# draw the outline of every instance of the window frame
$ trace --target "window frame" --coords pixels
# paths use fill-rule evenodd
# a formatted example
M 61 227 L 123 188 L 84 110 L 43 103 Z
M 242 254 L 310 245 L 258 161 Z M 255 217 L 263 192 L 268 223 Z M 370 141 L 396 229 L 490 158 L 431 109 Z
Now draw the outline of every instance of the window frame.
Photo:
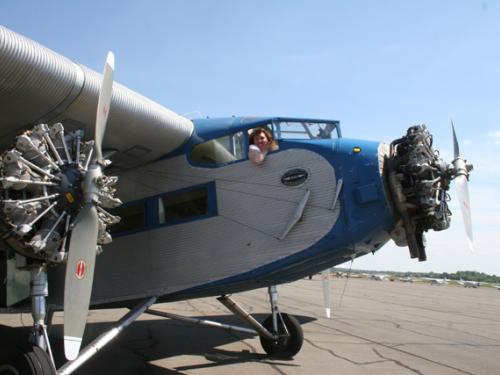
M 333 120 L 305 119 L 283 118 L 278 118 L 272 120 L 272 131 L 274 136 L 277 141 L 288 140 L 292 141 L 297 140 L 309 140 L 328 139 L 333 140 L 342 138 L 342 135 L 339 121 Z M 336 138 L 335 136 L 328 138 L 316 138 L 311 134 L 310 129 L 303 124 L 328 124 L 333 125 L 332 134 L 336 134 Z M 304 131 L 297 132 L 295 131 L 282 131 L 281 127 L 281 123 L 295 123 L 300 124 L 304 127 Z M 282 134 L 285 133 L 308 134 L 310 137 L 283 137 Z
M 248 129 L 238 129 L 231 132 L 223 134 L 219 134 L 218 136 L 203 140 L 203 141 L 195 144 L 190 148 L 187 154 L 187 158 L 190 164 L 197 167 L 206 168 L 218 168 L 237 163 L 243 161 L 248 160 L 248 150 L 249 144 L 248 133 Z M 193 152 L 195 148 L 206 143 L 222 138 L 227 137 L 232 137 L 230 142 L 231 148 L 234 148 L 234 136 L 239 133 L 243 134 L 242 135 L 242 157 L 234 160 L 222 163 L 203 163 L 193 160 Z M 223 148 L 229 152 L 236 158 L 234 150 L 227 150 L 224 145 Z
M 275 130 L 274 121 L 269 121 L 265 123 L 248 125 L 234 129 L 230 132 L 222 134 L 219 133 L 218 136 L 208 138 L 200 142 L 193 145 L 186 154 L 187 159 L 190 164 L 196 167 L 211 169 L 214 168 L 218 168 L 249 160 L 248 152 L 250 144 L 249 138 L 252 131 L 258 128 L 267 128 L 273 135 L 274 139 L 278 145 L 278 149 L 268 152 L 271 153 L 279 152 L 279 144 L 281 140 L 277 138 Z M 194 161 L 192 157 L 193 150 L 198 146 L 211 141 L 221 138 L 234 135 L 241 132 L 242 136 L 243 157 L 230 162 L 209 164 L 201 163 Z M 233 142 L 234 144 L 234 137 Z
M 218 211 L 215 180 L 210 182 L 194 185 L 172 191 L 162 193 L 136 200 L 125 202 L 116 209 L 121 209 L 136 205 L 143 208 L 143 224 L 139 227 L 119 232 L 113 232 L 114 225 L 109 226 L 109 231 L 113 238 L 117 238 L 157 229 L 168 226 L 172 226 L 205 219 L 219 215 Z M 161 198 L 194 190 L 206 187 L 207 193 L 207 213 L 205 214 L 167 222 L 160 223 L 159 218 L 159 202 Z M 111 214 L 119 216 L 119 213 L 110 210 Z
M 195 185 L 180 189 L 163 193 L 152 197 L 150 205 L 151 212 L 154 224 L 152 229 L 167 226 L 172 226 L 213 217 L 218 215 L 216 191 L 215 181 L 211 181 L 211 182 Z M 207 213 L 186 218 L 179 219 L 171 221 L 167 221 L 160 223 L 159 211 L 160 207 L 159 204 L 160 200 L 166 197 L 182 194 L 187 192 L 200 189 L 204 187 L 207 191 Z

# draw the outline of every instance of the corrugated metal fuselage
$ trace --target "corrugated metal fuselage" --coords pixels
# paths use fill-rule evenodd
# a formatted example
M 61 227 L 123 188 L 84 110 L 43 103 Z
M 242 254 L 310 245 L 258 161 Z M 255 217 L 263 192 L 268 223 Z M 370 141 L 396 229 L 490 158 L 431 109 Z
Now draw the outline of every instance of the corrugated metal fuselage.
M 161 296 L 160 300 L 180 299 L 236 292 L 294 280 L 346 261 L 352 257 L 378 250 L 388 239 L 388 232 L 392 226 L 392 216 L 387 207 L 380 172 L 378 143 L 339 139 L 335 140 L 302 141 L 282 140 L 278 151 L 269 154 L 262 166 L 255 166 L 247 159 L 213 168 L 192 165 L 189 160 L 190 142 L 183 151 L 121 175 L 118 188 L 123 201 L 145 201 L 146 223 L 142 230 L 116 237 L 98 257 L 92 297 L 92 305 L 116 303 L 154 295 Z M 212 184 L 216 189 L 211 204 L 217 208 L 214 215 L 171 225 L 155 223 L 158 199 L 164 194 L 204 184 Z M 62 301 L 63 268 L 50 274 L 51 297 L 53 304 Z M 308 172 L 305 181 L 297 186 L 287 186 L 282 181 L 283 175 L 294 168 Z M 290 223 L 305 195 L 309 197 L 300 220 L 287 232 Z M 342 180 L 339 199 L 335 199 L 340 180 Z M 353 146 L 362 147 L 360 153 L 353 152 Z M 199 135 L 194 137 L 193 143 L 200 142 Z

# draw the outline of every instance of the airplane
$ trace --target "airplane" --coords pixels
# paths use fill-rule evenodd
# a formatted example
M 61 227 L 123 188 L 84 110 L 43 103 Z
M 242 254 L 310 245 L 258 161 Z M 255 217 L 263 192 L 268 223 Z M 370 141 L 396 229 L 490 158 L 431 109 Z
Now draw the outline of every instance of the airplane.
M 458 282 L 459 284 L 464 286 L 466 288 L 477 288 L 480 286 L 480 282 L 476 281 L 466 280 L 460 279 Z
M 423 280 L 429 281 L 430 285 L 435 285 L 439 286 L 442 285 L 446 285 L 450 282 L 449 281 L 447 278 L 423 278 Z
M 95 355 L 143 313 L 259 335 L 264 352 L 278 358 L 292 358 L 302 347 L 303 331 L 296 318 L 279 310 L 277 285 L 293 281 L 378 250 L 390 240 L 409 249 L 411 259 L 427 260 L 424 237 L 426 231 L 448 229 L 452 217 L 447 205 L 450 182 L 455 181 L 469 245 L 473 244 L 467 183 L 472 166 L 461 156 L 453 123 L 454 161 L 446 164 L 432 146 L 432 136 L 425 125 L 410 126 L 404 135 L 390 144 L 343 137 L 339 120 L 278 117 L 185 118 L 114 81 L 114 56 L 108 53 L 103 75 L 70 60 L 28 38 L 0 26 L 0 148 L 2 152 L 0 175 L 1 279 L 6 281 L 1 290 L 0 312 L 31 312 L 34 322 L 26 348 L 9 345 L 0 351 L 0 368 L 8 373 L 70 374 Z M 247 324 L 249 328 L 181 316 L 153 309 L 154 304 L 202 297 L 214 297 Z M 81 348 L 88 310 L 124 306 L 131 310 L 106 332 Z M 258 288 L 268 288 L 271 314 L 261 323 L 235 302 L 231 294 Z M 249 137 L 255 129 L 268 129 L 279 147 L 269 152 L 260 166 L 248 160 Z M 68 361 L 57 368 L 48 332 L 54 311 L 64 311 L 64 352 Z
M 399 278 L 399 281 L 404 282 L 406 282 L 413 283 L 414 279 L 413 277 L 403 277 Z
M 370 280 L 380 281 L 384 281 L 386 279 L 387 275 L 376 274 L 373 274 L 369 275 L 369 277 Z

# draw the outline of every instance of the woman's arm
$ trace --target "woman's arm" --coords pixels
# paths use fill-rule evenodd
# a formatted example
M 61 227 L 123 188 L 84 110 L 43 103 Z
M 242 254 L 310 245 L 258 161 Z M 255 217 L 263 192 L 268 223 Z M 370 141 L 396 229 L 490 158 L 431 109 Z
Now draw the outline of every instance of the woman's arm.
M 264 160 L 267 153 L 267 151 L 261 151 L 258 146 L 254 145 L 250 145 L 249 148 L 249 153 L 248 153 L 250 161 L 255 165 L 259 165 L 263 163 Z

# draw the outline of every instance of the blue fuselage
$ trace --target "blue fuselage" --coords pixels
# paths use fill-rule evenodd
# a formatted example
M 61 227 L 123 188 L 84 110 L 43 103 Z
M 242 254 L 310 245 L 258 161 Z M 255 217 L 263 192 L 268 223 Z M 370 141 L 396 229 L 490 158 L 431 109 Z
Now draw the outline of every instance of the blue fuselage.
M 382 175 L 382 157 L 379 142 L 367 141 L 337 137 L 332 139 L 279 139 L 279 152 L 290 150 L 305 149 L 320 155 L 334 168 L 336 181 L 342 185 L 338 193 L 338 200 L 340 207 L 340 214 L 332 228 L 314 244 L 294 254 L 261 266 L 250 271 L 202 285 L 170 295 L 166 299 L 183 299 L 189 296 L 206 296 L 240 291 L 288 282 L 310 275 L 368 253 L 377 251 L 390 239 L 389 232 L 393 229 L 394 219 L 387 202 Z M 241 130 L 245 131 L 257 126 L 272 123 L 273 119 L 252 119 L 231 118 L 222 120 L 218 119 L 195 120 L 195 133 L 182 152 L 186 152 L 195 144 Z
M 125 204 L 116 212 L 123 220 L 114 230 L 112 243 L 106 246 L 97 261 L 92 300 L 94 306 L 121 303 L 146 296 L 158 296 L 164 301 L 225 294 L 293 281 L 379 249 L 388 239 L 395 223 L 387 202 L 382 175 L 384 153 L 379 143 L 342 138 L 337 121 L 261 118 L 197 119 L 191 138 L 182 147 L 154 162 L 122 174 L 117 188 Z M 277 139 L 278 149 L 269 153 L 262 165 L 254 165 L 248 159 L 249 133 L 257 127 L 265 127 L 273 131 Z M 63 293 L 61 289 L 50 293 L 57 301 Z

